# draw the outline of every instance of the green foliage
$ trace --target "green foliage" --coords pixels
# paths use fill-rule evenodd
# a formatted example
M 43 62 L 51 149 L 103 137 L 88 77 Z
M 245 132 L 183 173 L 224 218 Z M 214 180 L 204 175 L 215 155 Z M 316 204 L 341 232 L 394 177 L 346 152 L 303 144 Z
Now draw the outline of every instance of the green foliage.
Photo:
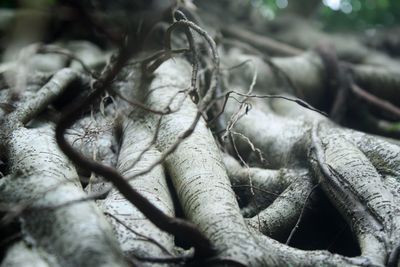
M 385 27 L 400 24 L 400 0 L 341 0 L 339 10 L 334 10 L 322 3 L 322 2 L 327 3 L 330 1 L 322 1 L 316 12 L 316 15 L 326 29 L 331 30 L 361 30 L 380 26 Z M 279 8 L 279 4 L 282 4 L 282 0 L 262 0 L 265 6 L 277 15 L 284 9 Z M 287 0 L 288 5 L 290 6 L 291 2 L 300 1 L 306 2 L 308 0 Z
M 396 0 L 342 0 L 342 7 L 347 4 L 348 10 L 341 8 L 341 10 L 333 10 L 326 6 L 322 7 L 319 12 L 321 20 L 327 29 L 337 30 L 335 29 L 345 30 L 347 29 L 352 30 L 356 29 L 360 30 L 368 28 L 384 26 L 393 26 L 400 23 L 400 1 Z
M 393 123 L 390 128 L 389 130 L 395 132 L 396 132 L 400 131 L 400 122 L 396 123 Z

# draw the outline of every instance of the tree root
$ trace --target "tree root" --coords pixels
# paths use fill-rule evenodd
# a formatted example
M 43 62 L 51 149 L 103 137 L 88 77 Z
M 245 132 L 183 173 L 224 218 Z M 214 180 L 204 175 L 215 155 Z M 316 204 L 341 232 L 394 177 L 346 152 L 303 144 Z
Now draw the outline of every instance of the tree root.
M 275 119 L 278 115 L 271 113 L 265 114 L 255 108 L 236 123 L 235 130 L 249 137 L 252 143 L 268 155 L 273 155 L 282 165 L 292 164 L 298 158 L 308 158 L 303 153 L 311 155 L 311 160 L 304 165 L 313 171 L 314 181 L 321 184 L 323 190 L 347 220 L 358 239 L 363 256 L 371 265 L 384 266 L 390 256 L 396 250 L 399 231 L 398 204 L 398 195 L 392 181 L 391 186 L 383 181 L 388 179 L 381 175 L 386 172 L 397 178 L 399 154 L 399 147 L 397 146 L 361 133 L 342 129 L 322 117 L 318 118 L 309 111 L 303 111 L 296 114 L 303 114 L 295 119 L 289 118 Z M 253 119 L 262 120 L 264 125 L 268 125 L 270 130 L 265 132 L 256 127 L 249 127 Z M 275 146 L 266 144 L 273 140 L 285 145 Z M 289 130 L 291 136 L 282 136 L 282 132 Z M 294 138 L 293 134 L 302 138 Z M 294 110 L 302 109 L 295 106 Z M 288 103 L 285 107 L 291 109 Z M 275 128 L 280 130 L 274 132 Z
M 189 63 L 182 59 L 167 59 L 174 53 L 162 52 L 160 61 L 155 57 L 154 73 L 140 73 L 143 69 L 126 67 L 125 62 L 129 54 L 122 53 L 98 78 L 90 95 L 66 110 L 56 128 L 40 116 L 41 112 L 58 97 L 75 81 L 88 78 L 68 69 L 60 70 L 30 99 L 31 94 L 23 92 L 13 108 L 4 114 L 1 123 L 1 157 L 7 163 L 8 171 L 0 181 L 0 200 L 11 206 L 2 222 L 8 222 L 18 217 L 24 239 L 9 247 L 3 265 L 21 266 L 14 254 L 18 252 L 37 266 L 128 266 L 127 258 L 134 265 L 186 264 L 244 266 L 385 266 L 398 264 L 400 228 L 399 210 L 400 198 L 400 147 L 381 138 L 342 128 L 331 122 L 303 101 L 267 100 L 252 92 L 269 86 L 278 91 L 290 84 L 276 77 L 271 67 L 253 58 L 255 69 L 265 71 L 264 75 L 251 74 L 251 85 L 248 94 L 235 93 L 239 110 L 228 95 L 222 121 L 228 121 L 226 136 L 231 137 L 232 146 L 217 143 L 208 126 L 205 118 L 222 80 L 216 45 L 206 32 L 183 17 L 168 30 L 168 35 L 177 27 L 185 27 L 191 47 L 193 62 L 200 56 L 192 37 L 192 31 L 201 34 L 211 47 L 213 65 L 209 71 L 211 77 L 206 91 L 197 90 L 196 74 L 201 71 L 199 62 Z M 324 250 L 306 251 L 289 246 L 300 224 L 318 200 L 319 194 L 325 194 L 350 226 L 361 248 L 361 255 L 353 257 L 342 256 Z M 270 60 L 307 96 L 322 96 L 325 82 L 320 58 L 311 52 L 292 58 Z M 105 178 L 110 190 L 105 199 L 97 201 L 114 229 L 114 234 L 104 215 L 84 192 L 75 167 L 61 152 L 55 141 L 76 165 Z M 66 131 L 79 118 L 81 125 L 105 112 L 120 119 L 120 143 L 118 149 L 111 151 L 111 130 L 94 130 L 88 125 L 75 141 Z M 107 90 L 115 99 L 117 110 L 105 107 L 93 110 L 91 119 L 80 117 L 83 111 Z M 225 81 L 226 85 L 246 88 L 246 72 Z M 96 148 L 83 140 L 91 134 L 105 140 L 99 147 L 105 151 L 96 156 Z M 375 76 L 363 77 L 369 70 L 352 66 L 359 83 Z M 398 81 L 392 77 L 385 82 L 391 90 Z M 240 163 L 226 153 L 231 150 Z M 191 99 L 193 90 L 199 91 L 198 96 Z M 285 237 L 288 245 L 277 242 Z M 136 104 L 126 106 L 127 99 Z M 265 157 L 265 162 L 259 162 L 260 155 Z M 313 195 L 316 187 L 322 190 Z

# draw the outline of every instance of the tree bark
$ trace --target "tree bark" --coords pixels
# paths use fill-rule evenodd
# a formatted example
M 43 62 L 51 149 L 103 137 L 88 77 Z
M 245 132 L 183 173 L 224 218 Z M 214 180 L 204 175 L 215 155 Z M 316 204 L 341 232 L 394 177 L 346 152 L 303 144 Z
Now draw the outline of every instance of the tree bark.
M 3 72 L 0 83 L 0 154 L 2 175 L 0 182 L 1 226 L 13 229 L 13 234 L 1 239 L 4 250 L 1 266 L 226 266 L 399 266 L 400 236 L 400 148 L 398 140 L 363 132 L 352 123 L 360 105 L 367 114 L 389 123 L 395 119 L 399 94 L 399 62 L 352 39 L 351 44 L 364 50 L 358 54 L 340 37 L 309 30 L 310 36 L 301 41 L 291 29 L 269 32 L 269 37 L 260 35 L 260 27 L 253 32 L 226 26 L 251 11 L 251 5 L 234 1 L 203 1 L 195 12 L 190 3 L 183 0 L 171 26 L 170 18 L 148 32 L 134 28 L 144 37 L 142 50 L 131 32 L 117 50 L 101 51 L 95 44 L 84 42 L 29 47 L 17 61 L 1 65 Z M 333 249 L 322 236 L 312 241 L 313 222 L 323 210 L 347 227 L 347 240 L 355 239 L 353 248 Z M 321 35 L 338 48 L 336 54 L 325 46 L 312 50 Z M 336 122 L 328 116 L 334 107 L 338 107 L 342 118 Z M 321 227 L 325 232 L 342 230 L 330 221 Z M 155 19 L 161 20 L 160 9 L 169 10 L 170 5 L 154 7 Z M 149 15 L 151 7 L 140 10 L 140 2 L 134 2 L 135 12 Z M 54 59 L 57 63 L 46 72 L 39 67 Z M 373 97 L 375 101 L 364 102 L 359 90 Z M 164 42 L 162 51 L 154 51 L 157 42 Z M 220 15 L 227 10 L 232 11 L 228 19 Z M 93 16 L 92 27 L 100 27 Z M 220 21 L 221 28 L 212 21 Z M 212 18 L 205 23 L 201 18 Z M 223 35 L 212 35 L 221 30 Z

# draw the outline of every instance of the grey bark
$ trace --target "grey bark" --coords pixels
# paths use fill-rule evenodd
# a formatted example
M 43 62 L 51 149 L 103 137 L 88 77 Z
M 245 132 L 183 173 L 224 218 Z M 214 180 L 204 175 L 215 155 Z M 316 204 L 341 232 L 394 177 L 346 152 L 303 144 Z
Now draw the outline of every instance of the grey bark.
M 26 68 L 19 69 L 18 61 L 4 66 L 8 78 L 1 81 L 0 101 L 13 103 L 10 112 L 3 108 L 1 115 L 1 158 L 7 163 L 7 172 L 0 180 L 0 199 L 6 208 L 4 222 L 18 221 L 20 225 L 22 238 L 8 247 L 1 266 L 24 266 L 28 260 L 32 266 L 123 266 L 134 265 L 161 266 L 158 261 L 170 261 L 162 265 L 183 266 L 191 260 L 198 264 L 209 265 L 284 266 L 384 266 L 400 262 L 396 255 L 399 248 L 400 226 L 400 149 L 397 142 L 349 129 L 334 123 L 293 96 L 298 92 L 311 104 L 318 105 L 327 92 L 327 79 L 322 58 L 312 51 L 285 58 L 258 57 L 250 54 L 248 47 L 221 44 L 218 51 L 222 64 L 221 69 L 216 69 L 218 58 L 201 53 L 200 70 L 196 84 L 192 79 L 193 57 L 176 55 L 166 51 L 153 73 L 145 73 L 140 64 L 143 59 L 154 54 L 148 51 L 131 60 L 117 77 L 102 100 L 82 113 L 82 117 L 66 134 L 69 141 L 83 154 L 115 169 L 152 204 L 171 217 L 177 216 L 179 210 L 211 243 L 216 250 L 215 258 L 193 259 L 193 249 L 183 248 L 173 236 L 159 229 L 109 183 L 91 173 L 85 173 L 61 152 L 54 140 L 54 120 L 49 114 L 60 112 L 49 106 L 77 80 L 86 85 L 93 78 L 76 62 L 63 69 L 68 62 L 60 60 L 54 70 L 26 76 Z M 289 246 L 302 218 L 309 216 L 307 211 L 315 208 L 321 194 L 325 195 L 351 228 L 362 254 L 351 258 L 324 250 L 307 251 Z M 358 83 L 371 85 L 366 90 L 391 100 L 399 98 L 397 69 L 387 70 L 352 64 L 353 79 Z M 209 75 L 221 75 L 210 82 L 218 95 L 233 90 L 219 121 L 225 131 L 222 137 L 214 131 L 209 117 L 218 110 L 207 114 L 204 97 L 194 97 L 194 84 L 199 87 L 198 91 L 207 93 Z M 74 52 L 92 69 L 104 64 L 103 53 L 91 45 L 75 43 L 59 45 Z M 30 61 L 29 69 L 38 69 L 51 55 L 35 55 L 35 60 Z M 23 74 L 25 86 L 15 99 L 15 78 Z M 265 97 L 272 94 L 281 94 L 287 100 Z M 341 58 L 352 52 L 343 47 L 343 53 L 338 49 Z M 173 38 L 180 44 L 186 44 L 177 33 Z M 394 68 L 398 63 L 380 56 Z M 288 245 L 277 241 L 289 236 Z M 205 47 L 197 37 L 194 45 Z M 364 58 L 358 63 L 374 61 Z M 238 196 L 244 205 L 239 207 Z

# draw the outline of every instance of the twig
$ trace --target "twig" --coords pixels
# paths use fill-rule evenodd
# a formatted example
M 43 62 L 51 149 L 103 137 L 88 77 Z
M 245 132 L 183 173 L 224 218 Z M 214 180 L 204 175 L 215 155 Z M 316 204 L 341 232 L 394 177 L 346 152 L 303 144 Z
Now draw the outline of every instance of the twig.
M 229 95 L 234 94 L 241 96 L 244 96 L 250 98 L 260 98 L 279 99 L 283 99 L 288 101 L 293 102 L 301 106 L 318 113 L 326 117 L 328 117 L 326 113 L 311 106 L 311 105 L 304 101 L 298 98 L 294 98 L 288 97 L 281 95 L 249 95 L 234 91 L 229 91 L 224 94 L 225 95 L 218 96 L 214 99 L 211 105 L 222 98 L 224 98 L 224 103 L 222 108 L 219 112 L 216 117 L 212 119 L 209 123 L 210 124 L 214 122 L 215 118 L 223 114 L 224 111 L 228 100 L 231 96 Z M 241 103 L 244 101 L 238 101 Z
M 294 56 L 302 53 L 303 50 L 294 47 L 278 41 L 272 39 L 265 36 L 262 36 L 246 30 L 238 28 L 236 27 L 226 27 L 222 29 L 222 33 L 242 40 L 253 45 L 254 46 L 270 53 L 286 56 Z
M 261 150 L 262 149 L 257 148 L 249 138 L 243 134 L 238 132 L 232 131 L 230 132 L 234 135 L 240 136 L 239 137 L 241 138 L 250 146 L 251 150 L 257 154 L 261 162 L 261 163 L 265 163 L 266 161 Z
M 228 123 L 226 127 L 226 131 L 224 135 L 223 134 L 222 139 L 225 139 L 226 135 L 230 133 L 231 130 L 239 119 L 240 119 L 240 112 L 242 109 L 242 108 L 246 107 L 246 111 L 245 113 L 247 114 L 248 109 L 246 105 L 247 105 L 246 101 L 250 97 L 246 96 L 244 100 L 240 102 L 240 104 L 238 110 L 234 113 L 232 114 L 231 118 Z M 246 95 L 249 95 L 252 93 L 257 80 L 257 70 L 255 66 L 254 70 L 253 77 L 247 93 Z M 227 103 L 224 103 L 224 107 L 225 105 Z
M 200 96 L 200 92 L 198 88 L 197 87 L 197 78 L 199 66 L 197 49 L 196 46 L 193 35 L 192 31 L 189 26 L 185 29 L 185 33 L 189 44 L 189 48 L 192 53 L 192 69 L 191 86 L 191 90 L 193 90 L 196 94 L 197 92 L 197 97 L 196 104 Z M 179 21 L 189 21 L 183 12 L 176 10 L 174 14 L 175 18 Z M 165 44 L 169 46 L 170 46 L 170 43 Z M 168 48 L 171 49 L 171 47 Z
M 129 99 L 124 96 L 119 92 L 115 90 L 113 90 L 113 94 L 114 93 L 119 97 L 126 102 L 143 110 L 146 111 L 156 114 L 163 115 L 165 115 L 173 113 L 169 108 L 166 108 L 162 110 L 159 110 L 153 109 L 147 106 L 141 102 L 133 99 Z
M 39 48 L 37 52 L 37 53 L 41 53 L 43 54 L 47 53 L 51 53 L 63 55 L 71 59 L 76 61 L 82 66 L 83 70 L 87 72 L 90 76 L 96 79 L 99 78 L 97 74 L 90 69 L 82 60 L 70 51 L 54 45 L 44 45 L 40 47 Z
M 168 251 L 165 247 L 156 240 L 150 237 L 144 235 L 136 231 L 130 227 L 120 219 L 114 215 L 108 212 L 103 213 L 113 218 L 115 221 L 123 226 L 128 230 L 138 236 L 151 243 L 152 243 L 158 247 L 167 254 L 170 255 L 172 255 L 172 253 Z
M 220 75 L 219 73 L 220 69 L 220 59 L 217 51 L 217 47 L 215 41 L 209 36 L 207 32 L 194 23 L 190 21 L 186 20 L 177 21 L 168 28 L 166 33 L 165 42 L 167 48 L 170 47 L 171 41 L 171 36 L 173 31 L 179 27 L 190 28 L 196 32 L 205 39 L 209 46 L 211 51 L 213 61 L 212 80 L 209 88 L 198 105 L 199 109 L 204 110 L 206 109 L 209 103 L 212 99 L 216 90 L 219 85 Z
M 229 136 L 234 150 L 236 155 L 239 159 L 240 161 L 245 167 L 248 170 L 250 169 L 249 165 L 246 162 L 242 157 L 239 152 L 236 145 L 235 141 L 231 132 L 229 132 Z M 250 191 L 251 195 L 255 195 L 253 188 L 253 185 L 252 178 L 249 171 L 247 173 L 247 174 L 250 187 Z
M 188 261 L 192 259 L 193 259 L 193 255 L 187 255 L 171 257 L 166 257 L 162 258 L 158 257 L 145 257 L 141 256 L 134 254 L 136 255 L 134 255 L 137 260 L 142 261 L 154 263 L 163 264 L 180 263 Z
M 214 251 L 210 242 L 195 226 L 181 219 L 169 217 L 156 207 L 144 197 L 131 187 L 128 181 L 119 173 L 115 169 L 94 161 L 85 157 L 77 151 L 69 144 L 64 136 L 64 132 L 68 128 L 79 118 L 82 109 L 88 106 L 100 96 L 111 84 L 126 62 L 132 55 L 140 50 L 139 44 L 129 42 L 121 48 L 114 61 L 104 71 L 101 77 L 93 85 L 94 91 L 87 97 L 78 102 L 74 103 L 67 108 L 56 127 L 56 139 L 59 146 L 64 153 L 76 164 L 90 171 L 102 176 L 113 184 L 125 198 L 135 206 L 153 223 L 159 228 L 175 236 L 183 237 L 191 243 L 195 248 L 196 256 L 203 257 L 207 257 L 213 255 Z M 134 47 L 129 49 L 130 45 Z
M 351 88 L 352 92 L 362 99 L 371 104 L 381 109 L 394 115 L 399 119 L 400 119 L 400 108 L 394 105 L 388 101 L 382 99 L 364 90 L 360 87 L 354 83 L 351 86 Z
M 289 245 L 294 235 L 298 228 L 302 218 L 304 214 L 304 211 L 306 207 L 308 200 L 313 192 L 319 185 L 319 183 L 315 185 L 314 185 L 308 194 L 304 201 L 302 209 L 299 217 L 295 225 L 290 233 L 290 234 L 285 244 L 288 245 Z

